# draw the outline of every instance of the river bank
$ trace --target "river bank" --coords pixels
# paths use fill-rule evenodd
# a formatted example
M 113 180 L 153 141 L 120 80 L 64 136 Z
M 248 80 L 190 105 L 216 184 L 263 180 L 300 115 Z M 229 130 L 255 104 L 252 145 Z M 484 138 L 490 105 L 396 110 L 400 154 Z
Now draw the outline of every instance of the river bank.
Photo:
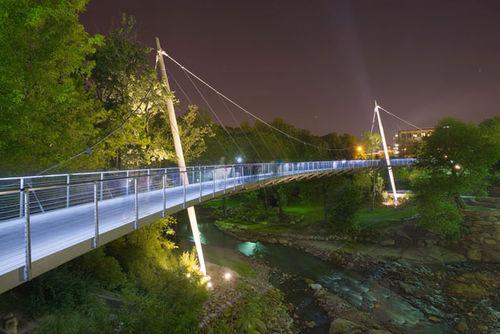
M 227 224 L 216 224 L 222 231 L 244 242 L 261 242 L 299 249 L 325 261 L 336 267 L 354 272 L 371 285 L 369 289 L 386 289 L 385 293 L 395 294 L 420 313 L 421 317 L 418 322 L 425 320 L 424 332 L 495 333 L 500 331 L 500 302 L 498 292 L 500 285 L 500 268 L 498 263 L 480 263 L 467 261 L 465 257 L 453 249 L 454 245 L 445 248 L 442 241 L 438 239 L 426 239 L 409 242 L 403 237 L 405 228 L 397 233 L 378 235 L 375 242 L 371 242 L 366 238 L 352 238 L 342 235 L 332 235 L 324 236 L 289 233 L 281 231 L 270 233 L 243 230 L 235 228 L 227 228 Z M 347 298 L 333 289 L 326 289 L 311 281 L 310 286 L 314 287 L 314 295 L 332 319 L 331 332 L 348 333 L 356 328 L 362 331 L 385 329 L 395 333 L 402 332 L 404 326 L 397 326 L 398 318 L 383 311 L 385 305 L 378 300 L 370 303 L 362 298 L 366 292 L 361 293 L 361 304 Z M 375 323 L 366 319 L 378 319 Z M 342 291 L 342 286 L 338 286 L 337 291 Z M 413 222 L 406 222 L 410 227 Z

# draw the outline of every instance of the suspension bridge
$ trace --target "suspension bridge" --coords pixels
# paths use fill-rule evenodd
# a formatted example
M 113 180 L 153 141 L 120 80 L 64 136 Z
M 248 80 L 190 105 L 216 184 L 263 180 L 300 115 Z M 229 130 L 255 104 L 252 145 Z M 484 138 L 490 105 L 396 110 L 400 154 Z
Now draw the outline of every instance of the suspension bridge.
M 0 293 L 10 289 L 93 249 L 129 233 L 162 217 L 215 198 L 261 187 L 305 179 L 334 175 L 372 168 L 387 168 L 383 160 L 343 160 L 331 161 L 244 164 L 188 167 L 183 171 L 178 168 L 147 169 L 33 176 L 0 179 L 0 220 Z M 396 167 L 413 165 L 415 159 L 392 159 L 391 164 Z M 182 173 L 188 177 L 189 183 L 182 182 Z
M 201 271 L 206 274 L 205 266 L 194 206 L 218 197 L 231 195 L 235 193 L 278 184 L 372 169 L 384 169 L 388 171 L 395 203 L 398 199 L 391 167 L 410 166 L 415 163 L 415 159 L 390 159 L 388 152 L 379 109 L 397 117 L 376 104 L 372 125 L 372 132 L 376 117 L 382 138 L 385 160 L 350 160 L 259 163 L 186 167 L 172 99 L 168 93 L 166 104 L 179 167 L 44 175 L 50 170 L 61 167 L 64 163 L 85 155 L 122 128 L 140 106 L 131 112 L 120 125 L 88 148 L 34 176 L 0 178 L 0 293 L 9 290 L 77 257 L 166 216 L 187 208 Z M 164 86 L 170 94 L 170 90 L 163 55 L 182 69 L 194 85 L 192 78 L 203 84 L 220 98 L 269 128 L 292 141 L 317 149 L 326 149 L 305 141 L 265 121 L 223 94 L 162 50 L 157 39 L 157 53 L 155 71 L 159 63 Z M 237 146 L 236 142 L 199 89 L 195 87 L 221 127 Z M 142 100 L 141 105 L 147 100 L 152 85 Z M 250 141 L 250 147 L 256 150 Z

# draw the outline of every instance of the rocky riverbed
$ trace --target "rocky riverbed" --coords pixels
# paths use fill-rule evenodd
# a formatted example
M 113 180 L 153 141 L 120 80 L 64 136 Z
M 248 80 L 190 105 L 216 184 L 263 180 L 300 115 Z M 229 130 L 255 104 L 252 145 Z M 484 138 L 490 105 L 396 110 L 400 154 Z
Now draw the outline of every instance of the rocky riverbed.
M 436 333 L 456 332 L 461 333 L 500 333 L 500 264 L 468 261 L 465 256 L 454 250 L 458 245 L 442 246 L 442 240 L 430 238 L 427 243 L 417 239 L 412 243 L 399 240 L 397 235 L 379 237 L 375 242 L 352 240 L 344 236 L 332 236 L 322 237 L 311 235 L 265 234 L 231 230 L 226 232 L 242 240 L 258 241 L 298 248 L 338 267 L 354 271 L 360 275 L 360 279 L 369 281 L 394 294 L 401 298 L 424 317 L 429 326 L 421 330 L 416 329 L 412 332 L 428 332 L 433 328 Z M 397 325 L 397 317 L 391 318 L 391 314 L 383 314 L 384 305 L 376 302 L 369 305 L 360 306 L 329 289 L 319 288 L 314 281 L 310 286 L 315 287 L 314 294 L 331 318 L 330 333 L 372 332 L 379 333 L 386 331 L 397 333 L 405 332 L 403 327 Z

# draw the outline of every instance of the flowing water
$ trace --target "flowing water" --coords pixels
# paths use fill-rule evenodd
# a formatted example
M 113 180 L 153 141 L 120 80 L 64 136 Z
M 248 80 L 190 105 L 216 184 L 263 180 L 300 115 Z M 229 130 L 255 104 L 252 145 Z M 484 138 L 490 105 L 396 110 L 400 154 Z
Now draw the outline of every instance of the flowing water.
M 343 298 L 360 310 L 368 312 L 379 322 L 393 324 L 403 332 L 414 333 L 445 333 L 449 331 L 445 325 L 430 323 L 422 312 L 408 303 L 405 299 L 378 284 L 374 278 L 365 278 L 353 272 L 335 267 L 303 251 L 291 247 L 257 242 L 243 242 L 223 233 L 213 224 L 214 220 L 207 211 L 201 209 L 199 217 L 199 227 L 203 245 L 207 248 L 214 247 L 240 252 L 246 256 L 260 259 L 270 266 L 285 274 L 272 276 L 272 283 L 285 294 L 286 301 L 297 307 L 296 313 L 302 321 L 314 321 L 317 325 L 313 328 L 303 328 L 300 332 L 309 333 L 328 333 L 329 323 L 327 315 L 316 302 L 311 291 L 307 286 L 305 279 L 310 279 Z M 192 238 L 190 229 L 185 219 L 181 219 L 177 233 L 181 247 L 185 249 L 191 246 Z

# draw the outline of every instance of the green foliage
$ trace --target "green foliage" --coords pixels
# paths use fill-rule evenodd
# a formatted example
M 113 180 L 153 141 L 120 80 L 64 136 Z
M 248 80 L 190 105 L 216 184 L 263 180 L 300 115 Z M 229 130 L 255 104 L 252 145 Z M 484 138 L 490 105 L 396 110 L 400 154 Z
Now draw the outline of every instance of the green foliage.
M 84 275 L 75 275 L 67 265 L 57 270 L 50 271 L 34 280 L 29 284 L 23 287 L 26 289 L 26 295 L 29 296 L 29 309 L 34 311 L 36 316 L 45 313 L 54 312 L 62 309 L 71 310 L 84 309 L 95 302 L 95 298 L 90 294 L 96 286 L 96 283 L 90 280 Z
M 455 202 L 448 197 L 440 194 L 432 195 L 427 194 L 423 195 L 418 195 L 417 208 L 420 214 L 420 223 L 424 226 L 436 232 L 451 238 L 457 237 L 459 235 L 462 222 L 463 222 L 463 218 Z
M 431 229 L 451 237 L 458 235 L 462 219 L 457 206 L 459 196 L 466 194 L 484 194 L 492 166 L 498 161 L 499 153 L 498 146 L 493 144 L 492 135 L 488 136 L 487 131 L 483 131 L 477 126 L 473 124 L 467 124 L 453 118 L 445 118 L 439 122 L 431 136 L 426 138 L 417 153 L 418 163 L 418 169 L 412 176 L 417 203 L 422 223 Z
M 427 174 L 420 181 L 431 183 L 449 196 L 456 197 L 465 193 L 480 193 L 484 191 L 486 184 L 486 178 L 492 165 L 498 160 L 498 150 L 481 132 L 478 126 L 464 123 L 458 120 L 450 118 L 445 118 L 439 122 L 431 136 L 427 138 L 417 154 L 419 168 Z
M 7 305 L 13 302 L 27 314 L 35 317 L 38 326 L 35 333 L 114 333 L 118 331 L 122 333 L 163 333 L 167 332 L 182 333 L 197 332 L 198 320 L 202 305 L 207 296 L 206 288 L 201 284 L 194 253 L 185 253 L 178 257 L 173 251 L 176 247 L 170 239 L 173 233 L 172 225 L 176 222 L 171 216 L 124 237 L 44 274 L 30 282 L 16 289 L 11 295 L 17 297 L 4 300 Z M 112 295 L 113 303 L 104 303 L 103 295 Z M 186 272 L 192 273 L 190 280 L 186 276 Z
M 234 163 L 236 156 L 242 156 L 246 162 L 270 161 L 306 161 L 336 159 L 351 159 L 356 138 L 347 134 L 340 135 L 333 133 L 320 137 L 312 134 L 306 130 L 297 128 L 279 118 L 270 123 L 275 127 L 303 141 L 316 145 L 321 148 L 304 145 L 281 134 L 258 122 L 251 124 L 247 122 L 242 122 L 239 128 L 226 128 L 234 138 L 234 142 L 220 126 L 213 125 L 215 136 L 207 139 L 206 144 L 209 149 L 196 160 L 201 163 Z M 336 150 L 328 152 L 327 147 Z M 207 116 L 206 120 L 210 120 Z
M 118 261 L 113 257 L 106 254 L 104 248 L 100 247 L 95 250 L 80 257 L 71 263 L 70 267 L 88 277 L 92 280 L 98 282 L 100 286 L 106 289 L 115 290 L 127 285 L 127 278 Z
M 93 98 L 93 94 L 85 89 L 84 84 L 94 66 L 93 62 L 86 61 L 87 56 L 95 51 L 95 47 L 103 42 L 101 36 L 90 37 L 78 19 L 78 15 L 84 8 L 87 1 L 56 0 L 52 1 L 16 0 L 5 0 L 0 2 L 0 89 L 0 111 L 2 115 L 0 126 L 0 170 L 11 172 L 34 172 L 60 161 L 85 148 L 89 140 L 96 134 L 92 125 L 93 113 L 99 106 Z
M 216 322 L 213 327 L 206 330 L 209 333 L 215 333 L 219 334 L 226 333 L 270 333 L 276 330 L 292 330 L 293 326 L 293 322 L 288 316 L 286 307 L 284 306 L 283 297 L 279 290 L 272 288 L 262 292 L 251 286 L 241 283 L 239 287 L 241 295 L 237 303 L 225 312 L 224 318 Z
M 32 332 L 34 334 L 51 334 L 55 333 L 62 334 L 90 334 L 115 333 L 113 325 L 109 319 L 109 313 L 107 309 L 104 305 L 100 305 L 101 307 L 93 309 L 90 314 L 86 314 L 79 312 L 72 312 L 63 310 L 57 313 L 45 316 L 39 320 L 37 326 Z
M 134 26 L 135 22 L 132 18 L 124 16 L 120 26 L 107 36 L 104 44 L 98 48 L 93 58 L 96 65 L 92 73 L 92 83 L 95 88 L 97 98 L 105 108 L 95 124 L 99 130 L 100 136 L 104 136 L 127 120 L 123 128 L 112 136 L 93 153 L 92 157 L 102 164 L 119 168 L 153 165 L 160 166 L 166 162 L 176 160 L 168 117 L 166 115 L 167 106 L 166 102 L 167 98 L 173 98 L 176 103 L 175 96 L 167 91 L 157 79 L 157 73 L 150 67 L 148 59 L 151 50 L 142 46 L 137 40 Z M 179 129 L 183 142 L 186 162 L 198 157 L 206 150 L 205 138 L 213 135 L 211 124 L 202 124 L 197 106 L 189 106 L 187 111 L 179 120 Z
M 358 187 L 354 185 L 353 181 L 347 178 L 342 178 L 334 188 L 331 191 L 328 198 L 328 206 L 329 220 L 333 223 L 335 228 L 344 231 L 357 229 L 355 222 L 355 216 L 361 205 L 361 193 Z
M 368 131 L 363 133 L 363 141 L 364 149 L 366 153 L 366 157 L 369 159 L 373 159 L 373 154 L 378 151 L 381 145 L 382 141 L 381 135 L 379 133 L 375 132 L 368 132 Z
M 500 185 L 500 116 L 497 116 L 490 119 L 484 121 L 479 125 L 482 135 L 488 140 L 489 144 L 493 147 L 496 154 L 496 160 L 495 164 L 491 168 L 489 178 L 490 183 L 493 185 Z

